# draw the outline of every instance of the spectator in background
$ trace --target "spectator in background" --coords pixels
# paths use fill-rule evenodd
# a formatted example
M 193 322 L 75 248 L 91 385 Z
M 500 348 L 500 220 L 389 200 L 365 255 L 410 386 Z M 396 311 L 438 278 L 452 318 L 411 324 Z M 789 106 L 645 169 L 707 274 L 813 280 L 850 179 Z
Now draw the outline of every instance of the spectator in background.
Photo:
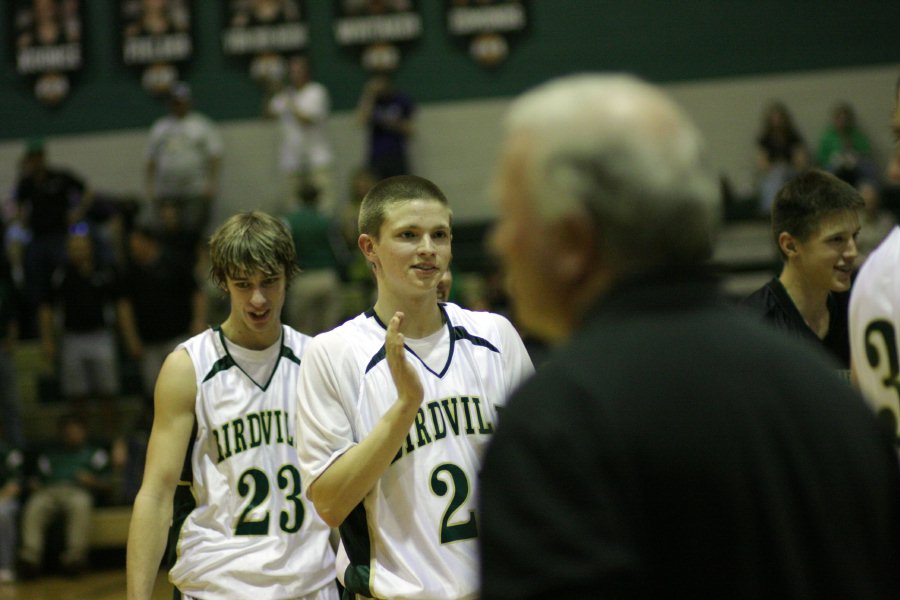
M 375 302 L 375 281 L 369 264 L 358 250 L 358 240 L 359 236 L 358 219 L 361 203 L 366 194 L 379 180 L 378 175 L 367 166 L 359 166 L 351 175 L 348 200 L 342 208 L 342 216 L 341 231 L 349 257 L 345 270 L 345 311 L 343 317 L 354 316 Z
M 860 230 L 859 212 L 865 205 L 859 193 L 847 183 L 824 171 L 812 169 L 799 175 L 785 185 L 777 194 L 771 217 L 774 239 L 784 264 L 780 274 L 744 300 L 744 304 L 778 329 L 814 342 L 830 351 L 842 370 L 849 370 L 848 305 L 857 251 L 856 239 Z
M 77 412 L 83 414 L 87 407 L 87 400 L 93 395 L 100 396 L 108 433 L 113 433 L 115 416 L 113 402 L 119 391 L 119 376 L 115 327 L 122 324 L 125 300 L 122 296 L 119 276 L 114 267 L 97 260 L 92 240 L 86 226 L 74 230 L 68 237 L 66 264 L 54 273 L 51 291 L 38 308 L 42 346 L 48 365 L 55 370 L 57 366 L 62 393 Z M 115 311 L 116 323 L 109 322 L 107 315 Z M 132 355 L 137 352 L 130 348 Z
M 18 537 L 18 525 L 19 497 L 22 490 L 22 474 L 23 456 L 21 446 L 10 444 L 5 440 L 3 435 L 6 423 L 0 423 L 0 584 L 15 582 L 16 577 L 15 568 L 15 562 Z
M 869 139 L 858 126 L 853 108 L 849 103 L 841 102 L 833 109 L 831 123 L 827 126 L 820 139 L 817 155 L 818 165 L 841 179 L 863 191 L 865 187 L 877 188 L 877 170 L 872 159 Z
M 765 109 L 761 131 L 756 141 L 757 151 L 757 162 L 761 177 L 760 184 L 760 209 L 763 215 L 769 215 L 776 194 L 786 182 L 809 166 L 809 154 L 805 141 L 794 125 L 792 118 L 785 104 L 776 101 L 769 104 Z
M 25 441 L 22 421 L 20 397 L 16 375 L 15 349 L 19 333 L 19 310 L 20 298 L 13 279 L 11 269 L 6 257 L 6 248 L 4 244 L 0 249 L 0 423 L 5 432 L 7 440 L 15 446 L 20 448 L 24 447 Z
M 160 206 L 158 222 L 160 227 L 161 241 L 163 246 L 173 259 L 195 268 L 202 255 L 205 242 L 202 232 L 187 228 L 179 218 L 179 213 L 176 207 L 169 203 L 165 203 Z
M 362 201 L 366 194 L 379 179 L 378 175 L 370 168 L 366 166 L 360 166 L 355 169 L 351 175 L 349 188 L 348 201 L 343 207 L 341 228 L 347 247 L 355 252 L 359 233 L 357 220 Z
M 833 109 L 831 122 L 825 130 L 820 139 L 817 155 L 818 165 L 856 188 L 865 202 L 865 209 L 862 215 L 862 226 L 858 240 L 861 263 L 886 235 L 896 221 L 891 214 L 881 208 L 879 179 L 878 170 L 872 158 L 869 140 L 856 121 L 855 112 L 849 103 L 841 102 Z
M 48 166 L 43 140 L 34 140 L 28 143 L 21 165 L 20 177 L 14 193 L 18 210 L 13 224 L 28 234 L 12 239 L 11 258 L 15 261 L 22 259 L 22 264 L 13 264 L 13 269 L 20 269 L 24 273 L 27 304 L 33 306 L 39 303 L 48 290 L 52 273 L 65 262 L 66 241 L 69 226 L 85 219 L 93 202 L 93 193 L 80 177 L 68 171 Z M 34 335 L 32 319 L 22 321 L 29 337 Z
M 40 574 L 47 527 L 58 514 L 64 515 L 66 522 L 65 547 L 60 561 L 64 573 L 75 576 L 81 574 L 87 567 L 91 515 L 96 500 L 110 489 L 106 477 L 110 457 L 107 451 L 89 442 L 85 422 L 74 413 L 60 418 L 58 443 L 41 452 L 37 459 L 38 476 L 28 483 L 32 491 L 25 502 L 22 518 L 22 546 L 20 550 L 19 575 L 27 580 Z
M 146 194 L 158 211 L 161 204 L 169 203 L 177 207 L 178 217 L 186 229 L 202 233 L 206 230 L 218 191 L 218 181 L 223 149 L 221 137 L 212 121 L 204 115 L 192 109 L 192 95 L 190 87 L 185 83 L 180 82 L 173 85 L 169 95 L 168 104 L 169 114 L 156 120 L 151 128 L 146 153 Z
M 305 56 L 298 55 L 288 58 L 288 84 L 275 90 L 264 106 L 264 115 L 270 118 L 279 118 L 281 133 L 281 143 L 279 153 L 279 165 L 284 177 L 282 194 L 275 212 L 282 214 L 293 207 L 299 190 L 305 185 L 314 185 L 320 192 L 320 208 L 325 215 L 336 216 L 336 210 L 333 186 L 333 154 L 327 130 L 327 122 L 330 112 L 330 94 L 323 84 L 312 80 L 309 63 Z
M 300 271 L 288 287 L 285 305 L 286 323 L 301 332 L 313 336 L 336 326 L 343 313 L 342 295 L 340 275 L 349 260 L 349 253 L 343 243 L 339 227 L 335 220 L 318 211 L 318 189 L 306 184 L 299 192 L 301 206 L 290 212 L 284 217 L 292 236 L 297 256 L 297 261 Z
M 411 173 L 408 154 L 409 141 L 414 132 L 413 121 L 415 106 L 410 97 L 396 89 L 389 74 L 380 73 L 373 76 L 365 85 L 357 107 L 357 117 L 359 122 L 368 129 L 368 167 L 381 178 Z
M 192 263 L 183 260 L 164 246 L 162 228 L 155 223 L 144 220 L 138 222 L 129 234 L 130 259 L 123 276 L 122 293 L 127 302 L 122 303 L 122 332 L 132 356 L 139 363 L 143 394 L 148 407 L 152 405 L 153 393 L 158 373 L 167 355 L 182 341 L 206 328 L 206 302 L 204 293 L 198 287 Z

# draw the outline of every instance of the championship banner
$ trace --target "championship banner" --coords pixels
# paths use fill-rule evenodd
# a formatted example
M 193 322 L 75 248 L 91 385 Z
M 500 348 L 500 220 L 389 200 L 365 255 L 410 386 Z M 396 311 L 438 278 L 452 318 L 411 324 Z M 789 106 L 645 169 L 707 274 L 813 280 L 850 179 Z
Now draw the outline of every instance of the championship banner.
M 524 0 L 446 0 L 447 24 L 448 32 L 466 47 L 470 56 L 481 65 L 487 67 L 496 67 L 508 57 L 510 38 L 524 31 L 527 25 L 527 12 Z
M 35 97 L 41 102 L 48 105 L 58 105 L 66 98 L 71 86 L 70 78 L 84 67 L 83 20 L 82 6 L 80 0 L 14 0 L 11 13 L 13 20 L 12 37 L 15 48 L 16 71 L 20 76 L 32 79 Z
M 120 14 L 122 21 L 122 58 L 125 65 L 140 69 L 142 86 L 150 93 L 157 95 L 165 94 L 180 77 L 179 66 L 190 60 L 193 54 L 193 43 L 191 33 L 191 9 L 187 0 L 120 0 Z
M 400 63 L 401 51 L 399 46 L 407 44 L 422 38 L 423 26 L 417 0 L 337 0 L 338 16 L 334 25 L 335 38 L 338 45 L 347 48 L 360 49 L 362 66 L 369 71 L 387 72 L 395 70 Z
M 222 34 L 223 51 L 226 56 L 249 58 L 249 73 L 254 80 L 267 87 L 283 80 L 286 73 L 286 55 L 302 52 L 308 46 L 309 30 L 304 0 L 229 0 L 227 7 L 226 27 Z

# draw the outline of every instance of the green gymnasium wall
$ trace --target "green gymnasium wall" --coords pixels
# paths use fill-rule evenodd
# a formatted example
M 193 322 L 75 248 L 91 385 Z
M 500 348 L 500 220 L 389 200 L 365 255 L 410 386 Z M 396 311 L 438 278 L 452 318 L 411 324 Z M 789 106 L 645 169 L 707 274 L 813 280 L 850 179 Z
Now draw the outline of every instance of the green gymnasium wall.
M 397 84 L 423 103 L 510 96 L 553 75 L 582 70 L 628 70 L 660 83 L 896 63 L 900 60 L 900 3 L 896 0 L 755 0 L 528 0 L 529 24 L 528 32 L 513 41 L 509 59 L 493 71 L 480 67 L 446 34 L 443 19 L 444 0 L 420 0 L 425 36 L 407 49 L 396 77 Z M 69 97 L 56 109 L 37 103 L 28 84 L 15 75 L 10 22 L 10 0 L 0 0 L 0 97 L 0 139 L 144 128 L 164 110 L 159 102 L 141 90 L 137 73 L 121 64 L 116 0 L 84 0 L 86 42 L 84 71 L 75 76 Z M 262 93 L 247 77 L 245 64 L 222 55 L 220 37 L 225 12 L 223 0 L 193 0 L 195 57 L 182 76 L 194 86 L 197 107 L 218 121 L 252 118 L 259 114 Z M 337 47 L 331 34 L 336 2 L 329 0 L 307 0 L 311 40 L 309 51 L 317 78 L 331 90 L 334 111 L 351 109 L 366 78 L 356 56 Z

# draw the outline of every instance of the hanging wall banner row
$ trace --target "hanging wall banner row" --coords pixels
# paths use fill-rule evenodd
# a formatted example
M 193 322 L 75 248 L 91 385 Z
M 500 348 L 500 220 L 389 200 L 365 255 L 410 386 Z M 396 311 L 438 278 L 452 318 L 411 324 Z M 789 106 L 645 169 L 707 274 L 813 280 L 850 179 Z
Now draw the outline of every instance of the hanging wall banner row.
M 108 33 L 85 31 L 86 0 L 13 0 L 11 14 L 16 72 L 28 80 L 37 99 L 48 106 L 63 102 L 85 66 L 85 37 Z M 165 94 L 174 82 L 184 77 L 194 55 L 197 25 L 192 0 L 119 0 L 116 4 L 121 43 L 121 63 L 133 69 L 145 91 L 156 95 Z M 284 78 L 286 57 L 307 50 L 311 34 L 307 12 L 307 0 L 227 0 L 221 3 L 225 12 L 221 35 L 222 51 L 265 87 Z M 398 68 L 403 57 L 424 34 L 419 0 L 334 0 L 332 34 L 339 47 L 355 56 L 363 68 L 370 71 L 392 71 Z M 525 0 L 444 0 L 446 31 L 482 67 L 496 67 L 507 57 L 511 39 L 525 31 L 528 22 Z

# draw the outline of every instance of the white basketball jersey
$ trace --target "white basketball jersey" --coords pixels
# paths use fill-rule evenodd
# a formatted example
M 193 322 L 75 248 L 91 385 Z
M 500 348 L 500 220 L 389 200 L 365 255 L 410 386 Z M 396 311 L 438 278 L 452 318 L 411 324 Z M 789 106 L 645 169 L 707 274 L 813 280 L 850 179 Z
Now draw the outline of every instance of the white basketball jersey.
M 449 350 L 444 365 L 427 366 L 407 345 L 407 358 L 417 371 L 424 389 L 424 398 L 417 417 L 395 459 L 373 489 L 340 527 L 342 542 L 338 558 L 338 576 L 350 591 L 379 598 L 435 600 L 476 597 L 478 589 L 478 524 L 476 489 L 483 453 L 497 422 L 498 410 L 512 390 L 534 370 L 521 340 L 509 321 L 496 314 L 469 311 L 450 303 L 444 305 Z M 346 451 L 366 437 L 398 396 L 385 356 L 385 326 L 371 310 L 312 340 L 301 368 L 298 430 L 302 441 L 298 448 L 305 487 Z
M 849 310 L 849 326 L 852 363 L 857 374 L 860 390 L 882 419 L 894 419 L 896 434 L 900 440 L 900 332 L 900 228 L 895 226 L 889 234 L 865 261 L 854 283 Z
M 193 597 L 207 599 L 251 598 L 255 600 L 297 598 L 335 581 L 334 555 L 329 542 L 329 528 L 319 517 L 303 492 L 296 452 L 296 389 L 301 357 L 310 338 L 284 325 L 280 354 L 268 381 L 254 382 L 235 361 L 227 349 L 220 329 L 206 331 L 179 345 L 189 353 L 197 376 L 196 431 L 181 486 L 189 486 L 194 499 L 177 537 L 177 560 L 170 572 L 170 580 L 182 592 Z M 176 493 L 176 520 L 179 501 Z

